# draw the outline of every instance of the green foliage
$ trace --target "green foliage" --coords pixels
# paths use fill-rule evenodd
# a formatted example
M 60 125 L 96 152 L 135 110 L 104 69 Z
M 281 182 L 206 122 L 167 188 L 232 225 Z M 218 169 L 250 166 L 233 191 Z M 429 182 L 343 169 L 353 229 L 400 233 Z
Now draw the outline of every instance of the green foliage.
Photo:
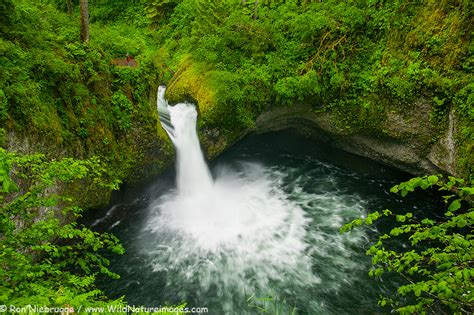
M 436 313 L 443 310 L 448 310 L 455 314 L 467 314 L 471 312 L 474 306 L 474 287 L 473 283 L 474 271 L 474 237 L 472 233 L 474 225 L 474 211 L 472 207 L 472 197 L 474 193 L 474 188 L 464 184 L 464 180 L 452 177 L 445 179 L 440 175 L 417 177 L 393 187 L 390 192 L 399 193 L 403 197 L 419 188 L 424 190 L 436 188 L 446 194 L 443 198 L 446 205 L 444 216 L 436 219 L 417 217 L 411 213 L 399 214 L 390 210 L 377 211 L 368 214 L 366 218 L 359 218 L 341 227 L 341 232 L 347 232 L 358 226 L 369 225 L 382 218 L 395 220 L 397 224 L 386 234 L 379 236 L 378 241 L 367 250 L 366 254 L 372 256 L 373 268 L 368 273 L 372 276 L 380 276 L 385 273 L 396 273 L 400 275 L 406 280 L 405 284 L 398 288 L 399 297 L 383 297 L 378 301 L 381 306 L 389 304 L 398 312 L 403 314 L 422 313 Z M 400 247 L 393 246 L 393 239 L 407 240 L 407 245 Z
M 126 131 L 130 130 L 131 126 L 131 115 L 133 111 L 133 106 L 129 99 L 121 92 L 117 92 L 112 95 L 112 100 L 111 102 L 113 106 L 114 110 L 115 120 L 118 126 L 121 131 Z
M 6 96 L 3 90 L 0 90 L 0 121 L 5 121 L 7 118 L 7 108 L 8 104 Z
M 182 0 L 164 17 L 156 4 L 166 3 L 161 1 L 150 1 L 149 10 L 160 16 L 160 27 L 155 31 L 167 55 L 167 63 L 178 69 L 177 73 L 194 63 L 206 79 L 204 85 L 209 89 L 217 88 L 213 106 L 218 107 L 216 119 L 208 119 L 209 124 L 238 130 L 244 126 L 251 126 L 258 114 L 270 107 L 300 103 L 310 104 L 319 110 L 324 109 L 339 113 L 341 126 L 381 134 L 380 121 L 386 119 L 391 110 L 403 114 L 415 110 L 419 104 L 431 100 L 432 128 L 445 129 L 449 111 L 455 110 L 465 136 L 456 136 L 459 143 L 472 143 L 472 101 L 468 87 L 472 79 L 472 53 L 468 32 L 472 5 L 462 1 L 429 1 L 425 3 L 409 1 L 235 1 Z M 462 175 L 468 174 L 472 160 L 468 146 L 460 145 L 459 167 L 466 169 Z M 182 75 L 177 75 L 171 80 L 174 86 L 180 86 L 173 81 L 189 81 Z M 200 103 L 200 93 L 194 93 L 194 98 Z M 187 56 L 189 62 L 182 63 L 183 56 Z M 168 93 L 173 94 L 186 89 L 174 92 L 171 86 Z
M 149 0 L 146 7 L 147 16 L 151 21 L 151 25 L 157 26 L 163 23 L 163 20 L 171 14 L 176 6 L 178 2 L 177 0 Z
M 119 182 L 110 180 L 102 163 L 97 158 L 89 160 L 75 160 L 70 158 L 48 161 L 42 154 L 28 155 L 18 155 L 0 149 L 0 179 L 1 183 L 0 196 L 1 211 L 0 216 L 0 263 L 2 267 L 0 271 L 0 303 L 19 306 L 32 305 L 44 305 L 60 307 L 67 305 L 77 307 L 81 305 L 123 305 L 122 299 L 106 302 L 102 292 L 95 287 L 94 283 L 97 276 L 101 274 L 113 277 L 119 277 L 108 269 L 109 261 L 101 254 L 105 250 L 120 254 L 124 251 L 117 238 L 110 234 L 94 232 L 74 221 L 81 216 L 82 210 L 76 206 L 72 199 L 54 191 L 77 180 L 88 181 L 90 185 L 96 185 L 116 189 Z
M 419 97 L 430 101 L 433 125 L 446 126 L 448 112 L 454 111 L 458 118 L 455 139 L 458 145 L 457 159 L 464 174 L 472 174 L 473 112 L 473 49 L 470 37 L 472 1 L 300 1 L 264 0 L 260 1 L 162 0 L 118 1 L 102 0 L 90 1 L 91 41 L 87 47 L 80 43 L 77 1 L 73 1 L 73 15 L 66 15 L 66 2 L 59 0 L 2 0 L 0 6 L 0 42 L 0 146 L 7 146 L 9 132 L 40 143 L 39 148 L 52 155 L 60 148 L 71 156 L 89 157 L 99 155 L 107 170 L 115 170 L 110 176 L 97 160 L 81 161 L 67 160 L 50 162 L 42 155 L 23 157 L 0 151 L 1 227 L 6 236 L 0 240 L 9 250 L 2 251 L 2 282 L 0 303 L 8 298 L 30 301 L 33 295 L 60 303 L 76 303 L 100 299 L 102 294 L 93 287 L 93 278 L 100 272 L 108 274 L 106 261 L 89 254 L 102 248 L 119 249 L 113 237 L 97 235 L 73 223 L 59 222 L 57 214 L 63 209 L 68 222 L 81 214 L 68 198 L 55 195 L 48 187 L 101 177 L 124 178 L 143 156 L 142 143 L 155 141 L 156 108 L 150 104 L 150 93 L 163 78 L 198 99 L 202 116 L 201 127 L 218 127 L 233 135 L 254 125 L 256 117 L 271 106 L 305 103 L 340 114 L 340 125 L 375 130 L 386 112 L 412 110 Z M 353 222 L 352 226 L 372 223 L 381 217 L 394 217 L 403 226 L 394 229 L 388 238 L 429 230 L 429 238 L 417 235 L 413 250 L 427 261 L 418 261 L 431 282 L 421 287 L 406 287 L 400 294 L 419 296 L 427 303 L 406 310 L 419 309 L 433 300 L 466 302 L 458 289 L 466 279 L 463 268 L 460 281 L 457 270 L 466 262 L 454 260 L 458 265 L 440 267 L 443 259 L 459 252 L 470 234 L 463 233 L 473 226 L 467 199 L 473 188 L 462 187 L 450 199 L 445 222 L 417 221 L 411 214 L 375 213 Z M 418 188 L 444 187 L 461 184 L 453 178 L 443 185 L 438 177 L 423 177 L 393 188 L 404 196 Z M 390 266 L 393 261 L 416 262 L 417 255 L 405 256 L 395 251 L 376 259 L 384 266 L 372 272 L 380 274 L 388 268 L 397 271 L 400 266 Z M 127 52 L 135 57 L 139 66 L 135 68 L 113 66 L 111 59 L 124 59 Z M 419 252 L 423 245 L 441 244 L 450 251 Z M 64 253 L 68 245 L 77 256 L 71 257 Z M 440 228 L 433 239 L 430 234 L 435 227 Z M 414 270 L 411 278 L 425 276 Z M 384 253 L 381 242 L 375 249 Z M 6 277 L 6 272 L 19 276 Z M 413 267 L 406 265 L 401 272 Z
M 0 34 L 4 35 L 4 34 L 8 32 L 9 28 L 11 26 L 13 18 L 13 15 L 7 13 L 11 13 L 15 12 L 14 3 L 10 0 L 3 0 L 0 4 L 0 11 L 8 14 L 2 14 L 0 17 Z
M 79 41 L 79 13 L 77 2 L 73 1 L 74 9 L 70 17 L 66 12 L 65 1 L 49 0 L 33 1 L 16 0 L 3 3 L 8 6 L 10 23 L 5 28 L 0 39 L 0 60 L 2 67 L 0 74 L 0 146 L 5 148 L 17 145 L 15 139 L 27 139 L 31 143 L 38 144 L 36 149 L 50 156 L 55 156 L 59 149 L 64 155 L 83 158 L 101 155 L 119 179 L 131 175 L 131 166 L 137 163 L 151 163 L 142 145 L 145 140 L 149 144 L 156 135 L 156 119 L 155 106 L 150 104 L 150 91 L 155 90 L 162 74 L 161 65 L 157 60 L 157 47 L 143 15 L 144 2 L 114 1 L 90 1 L 91 24 L 91 42 L 85 46 Z M 135 68 L 114 66 L 112 59 L 124 59 L 127 52 L 133 56 L 139 65 Z M 112 11 L 117 20 L 108 14 Z

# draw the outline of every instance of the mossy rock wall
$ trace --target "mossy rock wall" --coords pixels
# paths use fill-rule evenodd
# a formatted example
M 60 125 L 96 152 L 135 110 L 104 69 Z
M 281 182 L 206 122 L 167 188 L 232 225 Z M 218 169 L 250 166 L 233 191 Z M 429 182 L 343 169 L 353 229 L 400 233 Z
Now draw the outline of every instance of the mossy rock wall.
M 201 141 L 210 158 L 221 152 L 239 138 L 249 132 L 266 132 L 291 128 L 299 131 L 306 136 L 322 140 L 342 149 L 386 164 L 415 175 L 442 173 L 463 177 L 467 177 L 469 173 L 459 160 L 459 156 L 465 155 L 466 148 L 456 140 L 459 135 L 459 121 L 454 110 L 450 111 L 447 123 L 440 124 L 432 120 L 433 108 L 429 99 L 420 97 L 409 106 L 399 107 L 387 100 L 383 110 L 377 109 L 346 110 L 341 107 L 324 108 L 316 104 L 274 106 L 259 115 L 252 126 L 240 125 L 233 129 L 205 123 L 212 122 L 212 112 L 219 112 L 219 107 L 226 107 L 220 102 L 218 89 L 213 89 L 213 71 L 199 71 L 188 59 L 182 66 L 169 86 L 167 95 L 172 101 L 188 100 L 198 105 L 201 121 L 199 130 Z

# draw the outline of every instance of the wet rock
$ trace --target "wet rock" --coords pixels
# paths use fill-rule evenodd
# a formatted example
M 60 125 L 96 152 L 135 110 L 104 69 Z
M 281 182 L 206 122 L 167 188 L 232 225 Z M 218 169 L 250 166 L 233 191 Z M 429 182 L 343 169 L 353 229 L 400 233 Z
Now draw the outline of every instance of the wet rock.
M 292 128 L 309 137 L 326 142 L 346 151 L 378 161 L 415 175 L 427 174 L 440 172 L 455 175 L 459 175 L 456 170 L 456 149 L 452 135 L 455 131 L 455 121 L 451 117 L 448 130 L 444 131 L 444 136 L 436 143 L 431 142 L 439 133 L 438 129 L 433 126 L 429 118 L 431 107 L 426 100 L 420 99 L 413 107 L 413 111 L 405 111 L 387 110 L 377 126 L 378 130 L 348 127 L 341 127 L 338 123 L 338 116 L 334 113 L 327 111 L 319 112 L 314 110 L 309 106 L 280 107 L 261 114 L 257 120 L 256 132 L 267 132 Z

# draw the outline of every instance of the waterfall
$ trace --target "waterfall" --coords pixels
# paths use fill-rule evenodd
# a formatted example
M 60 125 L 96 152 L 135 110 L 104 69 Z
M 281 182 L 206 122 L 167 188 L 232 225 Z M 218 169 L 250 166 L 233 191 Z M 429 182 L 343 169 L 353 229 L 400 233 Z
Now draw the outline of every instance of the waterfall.
M 159 86 L 157 96 L 157 107 L 161 124 L 170 137 L 175 147 L 177 158 L 177 186 L 180 194 L 194 194 L 201 193 L 210 189 L 213 183 L 212 177 L 203 156 L 196 130 L 197 112 L 194 105 L 187 103 L 180 103 L 170 107 L 164 97 L 166 87 Z
M 197 114 L 194 104 L 182 103 L 170 106 L 164 97 L 165 87 L 159 86 L 157 104 L 161 124 L 176 147 L 177 188 L 158 197 L 151 205 L 151 217 L 146 224 L 159 240 L 156 250 L 151 252 L 155 272 L 165 271 L 172 277 L 169 281 L 199 286 L 193 293 L 206 295 L 217 288 L 226 302 L 223 306 L 226 314 L 232 314 L 232 301 L 237 293 L 242 296 L 237 300 L 245 301 L 245 296 L 258 292 L 266 295 L 274 284 L 291 282 L 293 286 L 305 287 L 321 281 L 313 272 L 306 240 L 306 227 L 310 222 L 299 205 L 289 200 L 287 195 L 277 184 L 282 181 L 278 174 L 258 163 L 241 162 L 233 169 L 224 166 L 218 169 L 214 180 L 202 154 L 196 130 Z M 184 290 L 182 298 L 187 298 Z
M 166 91 L 166 87 L 164 86 L 159 86 L 157 93 L 157 109 L 159 116 L 159 120 L 162 126 L 166 132 L 167 132 L 171 139 L 173 138 L 174 134 L 174 130 L 170 117 L 170 113 L 168 109 L 169 105 L 164 96 L 164 95 Z
M 341 224 L 364 214 L 366 209 L 374 205 L 399 205 L 399 198 L 388 199 L 386 188 L 394 185 L 383 168 L 381 180 L 342 168 L 311 154 L 287 151 L 287 146 L 306 145 L 293 137 L 269 135 L 250 135 L 213 162 L 212 177 L 203 157 L 196 131 L 197 113 L 194 105 L 185 103 L 169 106 L 164 96 L 166 87 L 159 87 L 157 105 L 161 124 L 175 146 L 177 175 L 175 179 L 172 172 L 165 172 L 139 197 L 128 203 L 115 205 L 91 225 L 101 229 L 106 226 L 120 237 L 127 248 L 127 254 L 119 257 L 112 256 L 123 278 L 111 281 L 105 286 L 110 294 L 121 295 L 126 294 L 129 303 L 152 306 L 165 301 L 177 305 L 185 300 L 191 306 L 209 306 L 209 314 L 231 315 L 235 314 L 250 315 L 260 313 L 255 306 L 268 306 L 268 313 L 293 314 L 293 306 L 305 314 L 343 314 L 358 309 L 366 313 L 378 313 L 370 304 L 380 287 L 385 292 L 396 292 L 393 280 L 373 283 L 366 276 L 366 270 L 371 264 L 360 250 L 367 243 L 368 231 L 360 229 L 344 234 L 338 233 Z

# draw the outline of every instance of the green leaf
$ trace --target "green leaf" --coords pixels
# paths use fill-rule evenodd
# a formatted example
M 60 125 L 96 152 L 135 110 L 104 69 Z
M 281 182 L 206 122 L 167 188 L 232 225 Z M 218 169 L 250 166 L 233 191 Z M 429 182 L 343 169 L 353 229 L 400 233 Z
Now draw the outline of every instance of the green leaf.
M 473 195 L 474 193 L 474 187 L 462 187 L 461 190 L 462 191 L 468 194 L 469 195 Z
M 404 215 L 396 215 L 396 220 L 399 222 L 405 222 L 406 218 Z
M 460 218 L 457 222 L 457 226 L 460 228 L 462 228 L 466 226 L 467 224 L 467 222 L 462 218 Z
M 432 175 L 427 178 L 429 183 L 432 185 L 436 184 L 439 180 L 439 178 L 437 176 L 433 175 Z
M 448 208 L 448 211 L 452 212 L 458 210 L 461 206 L 461 204 L 460 199 L 455 199 L 450 205 Z
M 422 180 L 421 184 L 420 182 L 420 187 L 424 190 L 425 190 L 431 186 L 429 182 L 426 180 Z
M 390 235 L 395 236 L 397 236 L 403 231 L 399 228 L 395 228 L 391 230 Z

